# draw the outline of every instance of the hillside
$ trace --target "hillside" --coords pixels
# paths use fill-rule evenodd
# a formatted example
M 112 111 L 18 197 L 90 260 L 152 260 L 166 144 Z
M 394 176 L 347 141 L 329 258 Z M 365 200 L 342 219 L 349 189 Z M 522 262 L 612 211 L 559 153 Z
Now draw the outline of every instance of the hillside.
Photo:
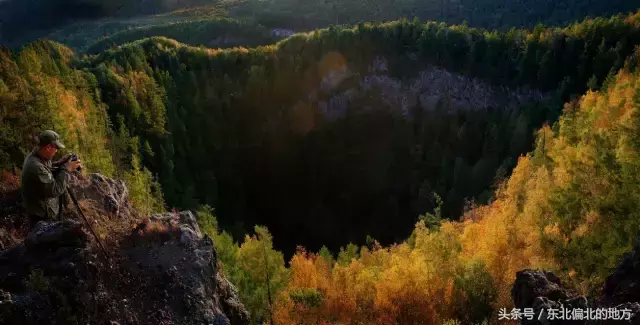
M 183 0 L 179 1 L 141 0 L 130 1 L 118 0 L 107 1 L 91 0 L 6 0 L 0 2 L 0 44 L 16 47 L 39 38 L 53 39 L 77 50 L 84 50 L 101 39 L 117 33 L 141 27 L 168 30 L 167 33 L 153 35 L 175 38 L 180 42 L 196 45 L 190 42 L 190 36 L 173 28 L 175 23 L 226 18 L 236 19 L 251 26 L 261 26 L 307 31 L 332 25 L 356 24 L 365 21 L 387 21 L 416 17 L 422 21 L 435 20 L 451 24 L 469 23 L 473 27 L 507 30 L 513 27 L 532 28 L 541 23 L 548 26 L 564 26 L 589 17 L 608 16 L 619 13 L 626 14 L 636 10 L 638 5 L 628 0 L 530 0 L 510 1 L 486 0 L 445 0 L 429 1 L 395 0 L 302 1 L 280 0 L 261 1 L 253 0 Z M 200 30 L 197 38 L 214 38 L 220 35 L 209 35 L 206 30 Z M 258 45 L 249 41 L 245 45 L 251 46 Z M 227 29 L 226 33 L 233 33 L 233 29 Z
M 215 207 L 222 225 L 239 237 L 252 224 L 266 224 L 275 235 L 276 245 L 291 254 L 295 245 L 302 243 L 315 251 L 325 244 L 334 251 L 348 242 L 364 243 L 367 234 L 387 245 L 406 238 L 418 216 L 435 208 L 434 192 L 444 200 L 442 216 L 456 218 L 462 214 L 466 201 L 489 202 L 495 181 L 509 174 L 520 154 L 530 151 L 535 128 L 558 117 L 563 101 L 590 88 L 595 89 L 620 68 L 640 38 L 638 15 L 592 20 L 562 29 L 513 30 L 505 33 L 440 24 L 402 21 L 385 24 L 362 24 L 353 28 L 331 28 L 293 36 L 273 46 L 250 49 L 214 50 L 198 49 L 160 38 L 139 41 L 95 56 L 85 65 L 96 76 L 112 121 L 117 124 L 120 114 L 131 135 L 139 136 L 155 154 L 142 157 L 145 165 L 158 176 L 168 204 L 191 209 L 205 203 Z M 161 135 L 163 124 L 169 135 Z
M 260 25 L 252 25 L 246 22 L 230 19 L 219 19 L 189 20 L 166 24 L 141 27 L 118 32 L 105 37 L 91 45 L 86 51 L 92 54 L 96 54 L 113 47 L 146 38 L 160 36 L 177 39 L 186 44 L 197 46 L 205 46 L 213 48 L 223 48 L 241 46 L 252 47 L 271 44 L 282 38 L 272 34 L 272 31 Z
M 512 299 L 519 299 L 512 289 L 513 281 L 532 281 L 530 285 L 540 285 L 540 281 L 516 279 L 516 272 L 529 268 L 553 269 L 565 285 L 583 295 L 611 295 L 615 292 L 635 303 L 638 297 L 624 292 L 635 292 L 628 282 L 615 286 L 613 281 L 631 281 L 629 277 L 637 276 L 637 253 L 623 257 L 628 261 L 621 265 L 615 276 L 608 277 L 625 253 L 629 252 L 640 230 L 637 214 L 638 174 L 638 95 L 640 91 L 638 72 L 640 53 L 636 53 L 621 72 L 601 91 L 590 91 L 579 99 L 566 105 L 562 116 L 554 128 L 546 126 L 537 131 L 535 151 L 521 157 L 510 178 L 498 189 L 494 203 L 467 211 L 460 222 L 444 221 L 437 227 L 429 226 L 430 218 L 417 223 L 413 235 L 408 241 L 388 247 L 380 247 L 377 243 L 346 251 L 336 260 L 301 250 L 291 261 L 292 279 L 282 296 L 282 303 L 277 312 L 279 324 L 293 324 L 305 319 L 329 321 L 336 318 L 346 323 L 370 322 L 388 316 L 390 323 L 421 323 L 421 317 L 430 317 L 429 323 L 439 323 L 449 319 L 458 319 L 467 324 L 463 317 L 475 317 L 476 322 L 488 317 L 496 321 L 498 307 L 512 308 Z M 300 291 L 323 298 L 315 304 L 298 304 L 295 299 Z M 534 296 L 513 302 L 519 308 L 530 307 Z M 522 296 L 534 295 L 534 289 L 522 288 Z M 560 296 L 548 292 L 550 300 L 558 300 Z M 547 301 L 547 308 L 559 307 Z M 457 293 L 469 299 L 460 301 Z
M 324 245 L 335 251 L 349 242 L 364 244 L 367 234 L 387 245 L 405 239 L 419 216 L 437 207 L 435 192 L 443 201 L 442 217 L 457 219 L 467 206 L 490 201 L 496 183 L 509 174 L 519 156 L 532 148 L 534 130 L 559 116 L 562 102 L 590 88 L 595 90 L 618 70 L 640 39 L 639 14 L 590 20 L 564 28 L 501 32 L 407 20 L 384 24 L 364 24 L 351 28 L 331 28 L 293 36 L 273 46 L 219 50 L 190 47 L 161 37 L 143 40 L 81 60 L 63 46 L 46 42 L 35 43 L 18 54 L 8 53 L 4 56 L 2 99 L 8 124 L 2 127 L 5 169 L 19 166 L 30 141 L 27 135 L 45 121 L 71 141 L 73 149 L 87 158 L 90 170 L 98 170 L 110 176 L 144 178 L 135 191 L 140 198 L 153 196 L 161 188 L 168 206 L 195 209 L 202 203 L 215 207 L 221 225 L 239 238 L 255 224 L 266 224 L 275 235 L 276 246 L 290 256 L 300 243 L 315 251 Z M 143 198 L 146 210 L 158 209 L 159 203 Z M 76 140 L 74 133 L 92 129 L 92 136 Z M 31 105 L 27 115 L 16 115 L 25 100 Z
M 109 45 L 95 47 L 93 55 L 80 54 L 58 43 L 40 39 L 16 51 L 0 50 L 0 188 L 12 183 L 38 132 L 46 127 L 59 131 L 70 151 L 81 155 L 87 169 L 126 182 L 135 218 L 177 209 L 197 211 L 198 228 L 213 239 L 223 274 L 234 284 L 254 323 L 437 324 L 497 322 L 497 309 L 523 305 L 511 295 L 513 286 L 538 273 L 516 272 L 539 267 L 553 271 L 571 291 L 562 297 L 600 296 L 603 282 L 613 272 L 621 259 L 627 260 L 615 279 L 626 278 L 632 241 L 639 234 L 636 112 L 639 106 L 640 12 L 624 16 L 590 19 L 561 28 L 492 30 L 416 20 L 364 23 L 351 27 L 332 27 L 294 35 L 272 45 L 223 49 L 191 46 L 165 37 L 145 38 L 105 50 Z M 119 35 L 124 42 L 154 30 L 148 27 Z M 615 301 L 634 303 L 635 296 L 625 296 Z M 547 281 L 559 286 L 554 276 L 544 273 Z
M 243 14 L 255 16 L 258 21 L 266 25 L 287 23 L 296 28 L 321 28 L 329 25 L 354 24 L 364 21 L 388 21 L 416 17 L 423 21 L 434 20 L 452 24 L 462 24 L 466 21 L 473 27 L 508 30 L 513 27 L 532 28 L 539 24 L 550 26 L 563 26 L 588 17 L 600 17 L 613 15 L 619 13 L 626 14 L 637 9 L 637 5 L 633 1 L 617 0 L 606 1 L 600 0 L 553 0 L 533 1 L 529 0 L 509 1 L 483 0 L 446 0 L 426 1 L 404 0 L 357 0 L 337 1 L 333 0 L 321 1 L 299 0 L 273 0 L 271 1 L 249 1 L 241 2 L 230 13 L 237 15 Z

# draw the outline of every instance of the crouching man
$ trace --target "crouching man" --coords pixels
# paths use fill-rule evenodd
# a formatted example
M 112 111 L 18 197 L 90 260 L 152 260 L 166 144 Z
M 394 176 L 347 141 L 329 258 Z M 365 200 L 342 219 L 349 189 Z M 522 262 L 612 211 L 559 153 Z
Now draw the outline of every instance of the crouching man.
M 69 175 L 81 166 L 80 160 L 70 161 L 71 156 L 69 155 L 55 162 L 51 161 L 58 149 L 66 148 L 60 141 L 58 134 L 50 130 L 41 133 L 39 139 L 39 144 L 26 158 L 23 165 L 21 177 L 23 203 L 29 217 L 30 229 L 40 220 L 52 221 L 61 217 L 62 209 L 61 199 L 67 190 L 69 179 Z

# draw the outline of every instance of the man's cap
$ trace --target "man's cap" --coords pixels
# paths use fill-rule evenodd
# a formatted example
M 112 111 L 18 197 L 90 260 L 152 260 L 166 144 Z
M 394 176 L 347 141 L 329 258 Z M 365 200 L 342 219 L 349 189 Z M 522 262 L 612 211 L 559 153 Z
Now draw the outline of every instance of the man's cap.
M 39 137 L 39 143 L 42 147 L 42 145 L 55 144 L 58 149 L 65 148 L 65 147 L 59 140 L 59 135 L 55 132 L 51 130 L 46 130 L 41 133 Z

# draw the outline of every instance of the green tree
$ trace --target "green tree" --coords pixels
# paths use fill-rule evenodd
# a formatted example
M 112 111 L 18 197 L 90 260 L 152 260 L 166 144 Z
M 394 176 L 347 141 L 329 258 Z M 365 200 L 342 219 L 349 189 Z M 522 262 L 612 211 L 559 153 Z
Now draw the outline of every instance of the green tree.
M 475 324 L 480 324 L 491 319 L 493 312 L 493 305 L 498 297 L 492 276 L 487 270 L 482 260 L 473 259 L 466 265 L 461 275 L 456 276 L 454 283 L 455 287 L 461 290 L 465 295 L 467 302 L 464 309 L 459 311 L 460 315 L 460 319 L 464 320 L 464 323 Z
M 236 277 L 234 282 L 238 287 L 243 301 L 251 313 L 254 323 L 259 324 L 269 320 L 272 325 L 273 323 L 272 315 L 274 299 L 285 285 L 288 278 L 288 271 L 285 266 L 283 254 L 273 249 L 272 236 L 265 227 L 256 226 L 254 236 L 245 236 L 245 240 L 238 251 L 238 263 L 241 273 Z
M 152 175 L 150 171 L 141 165 L 138 148 L 138 140 L 135 136 L 132 140 L 131 170 L 124 172 L 124 180 L 128 187 L 129 191 L 129 196 L 138 213 L 142 215 L 150 215 L 156 213 L 161 213 L 165 211 L 165 205 L 160 185 Z
M 347 248 L 341 247 L 340 250 L 337 260 L 337 264 L 343 265 L 348 265 L 351 263 L 352 259 L 357 259 L 359 256 L 359 247 L 353 243 L 349 243 L 346 247 Z

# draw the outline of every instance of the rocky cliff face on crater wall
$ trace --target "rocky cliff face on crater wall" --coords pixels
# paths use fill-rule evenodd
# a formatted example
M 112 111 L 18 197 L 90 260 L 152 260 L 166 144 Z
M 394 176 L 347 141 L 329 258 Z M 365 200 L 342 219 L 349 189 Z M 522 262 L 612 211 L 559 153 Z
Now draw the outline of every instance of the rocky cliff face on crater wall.
M 377 57 L 370 66 L 367 74 L 357 75 L 350 71 L 346 65 L 333 69 L 326 74 L 320 83 L 319 90 L 331 95 L 328 100 L 318 100 L 318 107 L 324 116 L 331 118 L 339 117 L 344 115 L 348 106 L 357 96 L 370 91 L 380 95 L 382 100 L 386 105 L 395 109 L 404 116 L 408 116 L 410 108 L 420 105 L 427 110 L 436 108 L 439 103 L 444 104 L 448 110 L 474 110 L 492 108 L 512 108 L 529 103 L 545 100 L 549 96 L 535 89 L 499 87 L 476 78 L 472 78 L 451 72 L 435 66 L 430 66 L 418 72 L 415 78 L 403 81 L 388 76 L 388 63 L 385 58 Z M 355 76 L 359 81 L 358 86 L 339 91 L 343 81 Z M 316 93 L 310 94 L 310 98 L 318 97 Z
M 0 252 L 0 324 L 248 324 L 249 315 L 239 300 L 236 289 L 218 271 L 217 253 L 210 238 L 202 235 L 194 215 L 189 211 L 151 216 L 140 222 L 131 212 L 125 184 L 94 173 L 75 181 L 73 188 L 87 217 L 105 244 L 107 256 L 102 252 L 82 219 L 72 213 L 65 221 L 41 222 L 22 239 Z M 3 226 L 13 224 L 5 218 L 20 218 L 19 210 L 13 215 L 4 215 Z M 3 242 L 10 243 L 11 239 L 5 238 Z M 6 200 L 0 204 L 8 205 Z

